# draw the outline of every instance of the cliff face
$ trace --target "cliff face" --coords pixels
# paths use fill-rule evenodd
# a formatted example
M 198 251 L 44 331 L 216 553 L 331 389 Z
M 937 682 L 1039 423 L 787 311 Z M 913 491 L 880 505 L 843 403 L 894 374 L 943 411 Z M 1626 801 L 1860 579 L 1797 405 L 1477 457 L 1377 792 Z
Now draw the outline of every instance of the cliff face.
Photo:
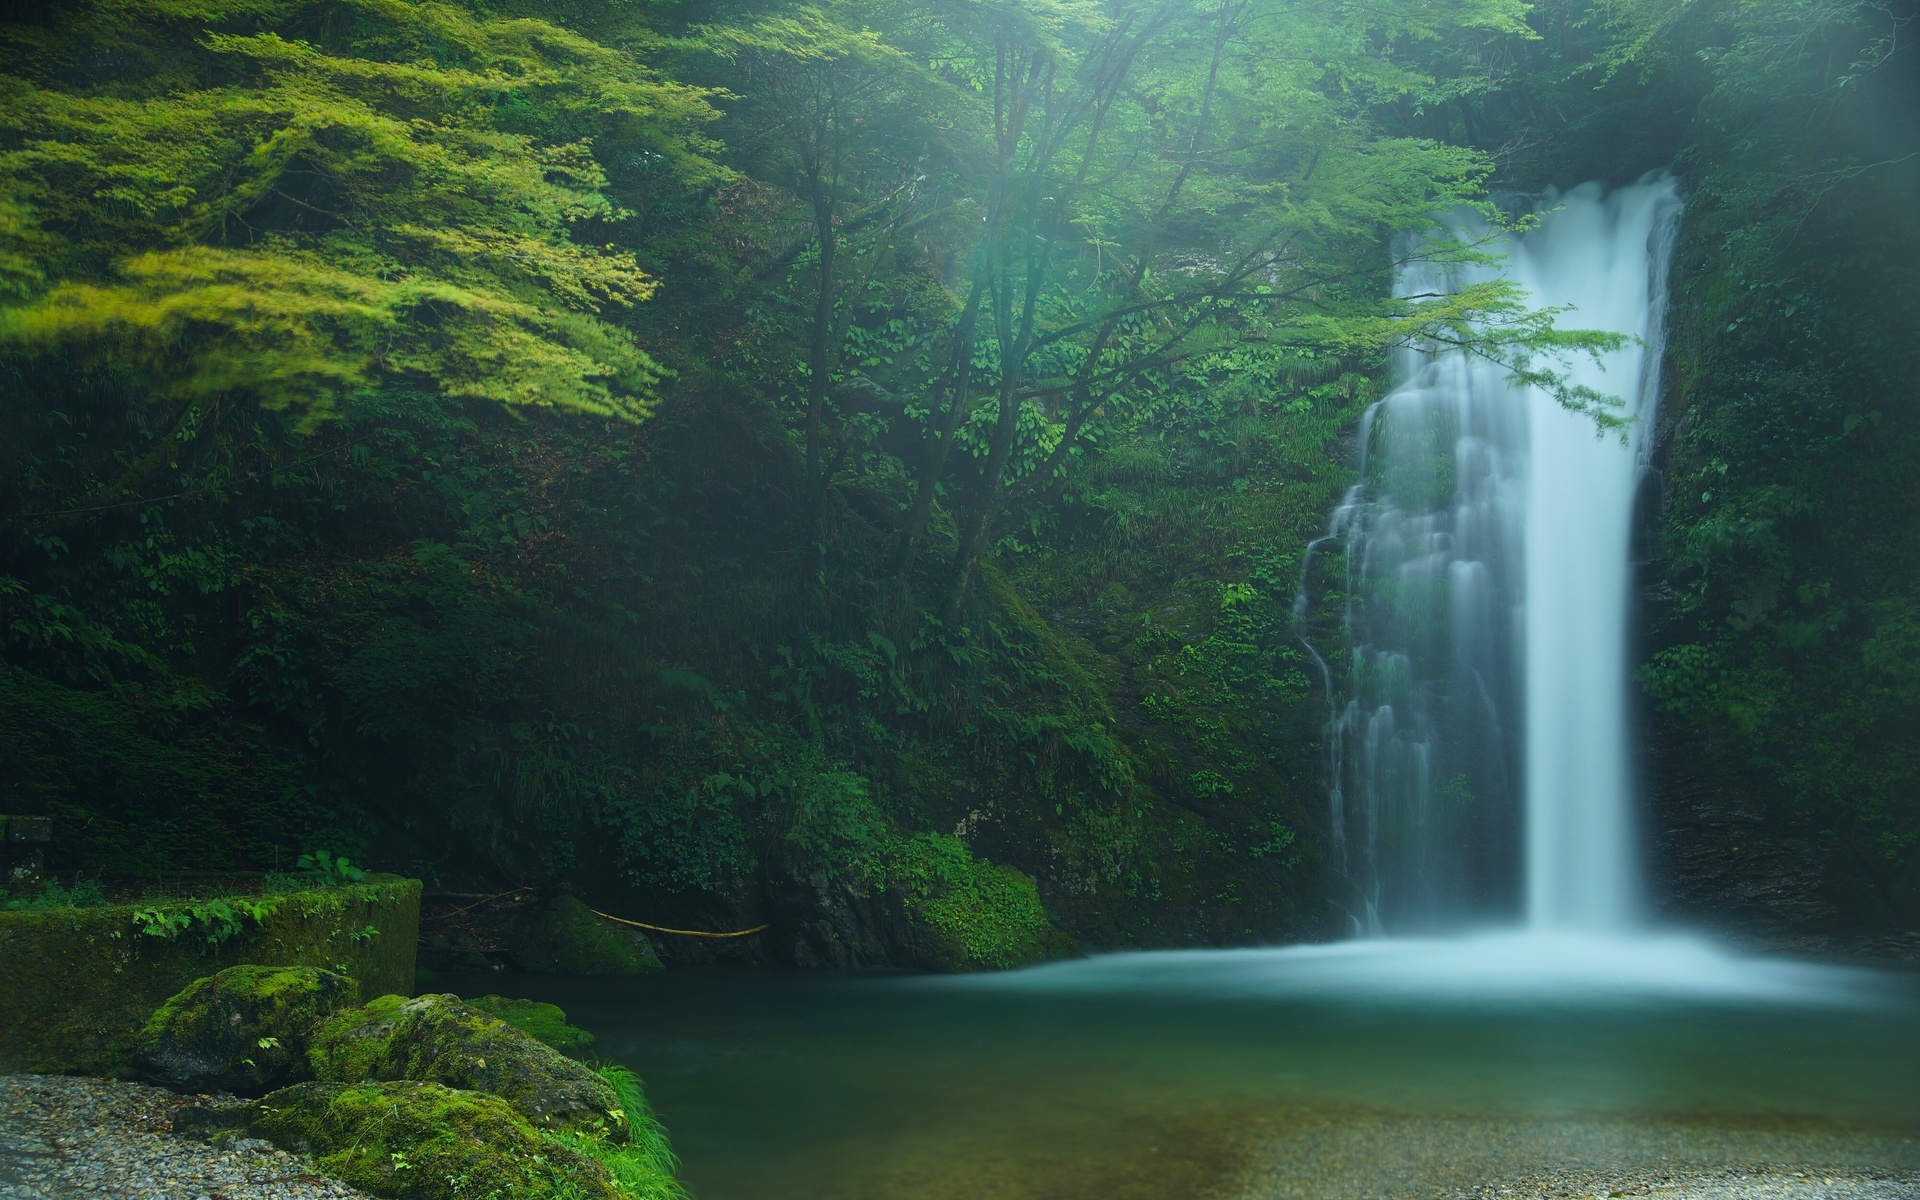
M 1650 757 L 1657 786 L 1646 808 L 1649 881 L 1655 911 L 1660 918 L 1712 929 L 1761 943 L 1827 938 L 1845 916 L 1827 888 L 1829 857 L 1819 838 L 1757 805 L 1748 794 L 1694 765 L 1692 746 L 1669 733 Z
M 1656 920 L 1712 931 L 1756 949 L 1794 953 L 1920 961 L 1920 931 L 1901 927 L 1901 912 L 1878 918 L 1850 898 L 1848 881 L 1837 877 L 1848 865 L 1831 838 L 1790 813 L 1768 812 L 1745 792 L 1691 766 L 1693 748 L 1676 737 L 1653 753 L 1653 774 L 1659 785 L 1646 806 L 1649 888 Z
M 1641 680 L 1651 738 L 1645 766 L 1652 885 L 1660 912 L 1776 944 L 1888 953 L 1912 946 L 1920 920 L 1920 494 L 1920 407 L 1915 398 L 1920 308 L 1903 266 L 1920 260 L 1920 222 L 1908 200 L 1920 184 L 1920 158 L 1896 162 L 1888 147 L 1916 135 L 1914 108 L 1898 106 L 1907 80 L 1890 72 L 1835 96 L 1828 118 L 1789 131 L 1782 112 L 1710 97 L 1681 166 L 1689 171 L 1689 208 L 1673 282 L 1665 394 L 1643 524 Z M 1859 167 L 1821 175 L 1814 164 L 1850 161 Z

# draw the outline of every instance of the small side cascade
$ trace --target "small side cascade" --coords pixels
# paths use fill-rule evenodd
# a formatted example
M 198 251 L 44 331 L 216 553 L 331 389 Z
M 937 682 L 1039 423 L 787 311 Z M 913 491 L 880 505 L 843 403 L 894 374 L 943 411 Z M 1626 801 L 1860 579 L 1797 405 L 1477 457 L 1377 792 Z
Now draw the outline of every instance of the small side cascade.
M 1630 515 L 1657 395 L 1667 269 L 1681 208 L 1675 181 L 1664 175 L 1606 193 L 1596 183 L 1544 200 L 1537 228 L 1505 241 L 1506 260 L 1495 266 L 1441 268 L 1416 261 L 1396 281 L 1400 295 L 1443 293 L 1497 276 L 1522 284 L 1536 305 L 1571 307 L 1562 324 L 1631 335 L 1621 349 L 1564 365 L 1570 382 L 1623 398 L 1631 423 L 1622 439 L 1537 388 L 1511 385 L 1504 367 L 1454 351 L 1400 350 L 1394 365 L 1399 384 L 1363 417 L 1358 479 L 1311 550 L 1303 580 L 1320 579 L 1343 595 L 1345 647 L 1320 661 L 1330 699 L 1331 850 L 1356 934 L 1433 930 L 1523 916 L 1535 930 L 1623 931 L 1635 923 L 1637 900 L 1627 686 Z M 1492 231 L 1463 216 L 1454 232 L 1477 240 Z M 1295 614 L 1304 615 L 1311 599 L 1304 583 Z

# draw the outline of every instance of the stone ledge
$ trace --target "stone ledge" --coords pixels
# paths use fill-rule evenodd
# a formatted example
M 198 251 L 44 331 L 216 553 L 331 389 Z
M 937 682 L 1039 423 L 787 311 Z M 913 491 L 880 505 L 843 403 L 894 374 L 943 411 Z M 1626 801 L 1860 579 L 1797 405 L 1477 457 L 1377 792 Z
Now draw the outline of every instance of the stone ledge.
M 421 888 L 420 880 L 373 874 L 357 884 L 242 897 L 228 937 L 211 944 L 202 917 L 210 900 L 163 900 L 82 908 L 0 911 L 0 1072 L 77 1073 L 129 1076 L 136 1033 L 158 1005 L 195 980 L 236 964 L 321 967 L 351 976 L 359 983 L 362 1002 L 387 993 L 412 993 Z M 149 931 L 179 925 L 172 933 Z

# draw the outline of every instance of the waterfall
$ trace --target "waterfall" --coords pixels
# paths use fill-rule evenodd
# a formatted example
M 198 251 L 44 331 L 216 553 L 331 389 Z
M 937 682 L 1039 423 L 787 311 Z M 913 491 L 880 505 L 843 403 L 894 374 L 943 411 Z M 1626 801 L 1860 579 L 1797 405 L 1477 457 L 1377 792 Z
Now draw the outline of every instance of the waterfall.
M 1571 307 L 1562 325 L 1632 335 L 1622 349 L 1565 364 L 1570 381 L 1621 398 L 1632 421 L 1623 440 L 1535 388 L 1510 385 L 1505 368 L 1455 352 L 1400 351 L 1394 368 L 1400 384 L 1362 419 L 1359 476 L 1308 561 L 1343 596 L 1345 680 L 1318 654 L 1335 707 L 1330 730 L 1331 849 L 1358 933 L 1442 927 L 1523 914 L 1536 930 L 1622 931 L 1635 921 L 1637 892 L 1627 689 L 1630 517 L 1657 394 L 1666 269 L 1680 208 L 1675 181 L 1662 175 L 1608 193 L 1593 183 L 1545 201 L 1537 228 L 1507 240 L 1500 265 L 1442 268 L 1414 261 L 1396 281 L 1401 295 L 1434 294 L 1499 275 L 1522 285 L 1536 305 Z M 1462 218 L 1454 233 L 1473 239 L 1489 232 Z M 1305 582 L 1296 613 L 1310 604 Z

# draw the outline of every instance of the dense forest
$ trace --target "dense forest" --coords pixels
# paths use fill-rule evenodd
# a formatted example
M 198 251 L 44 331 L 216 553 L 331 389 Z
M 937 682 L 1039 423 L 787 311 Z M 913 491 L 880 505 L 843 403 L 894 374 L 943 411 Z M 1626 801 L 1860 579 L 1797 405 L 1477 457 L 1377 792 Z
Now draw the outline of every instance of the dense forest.
M 682 0 L 83 0 L 10 16 L 0 52 L 0 810 L 55 817 L 58 868 L 132 875 L 275 869 L 321 847 L 464 894 L 531 887 L 682 929 L 772 928 L 728 944 L 665 938 L 661 952 L 804 963 L 1006 966 L 1078 948 L 1289 941 L 1339 932 L 1324 880 L 1327 691 L 1301 640 L 1338 645 L 1337 595 L 1296 612 L 1303 552 L 1354 473 L 1356 418 L 1389 387 L 1388 352 L 1410 342 L 1466 347 L 1610 423 L 1609 397 L 1560 384 L 1555 365 L 1606 340 L 1494 283 L 1439 297 L 1395 297 L 1394 269 L 1412 256 L 1481 262 L 1490 249 L 1445 238 L 1435 218 L 1464 204 L 1502 221 L 1516 195 L 1672 170 L 1687 198 L 1641 545 L 1647 822 L 1668 907 L 1776 936 L 1902 932 L 1920 923 L 1920 85 L 1906 0 Z

